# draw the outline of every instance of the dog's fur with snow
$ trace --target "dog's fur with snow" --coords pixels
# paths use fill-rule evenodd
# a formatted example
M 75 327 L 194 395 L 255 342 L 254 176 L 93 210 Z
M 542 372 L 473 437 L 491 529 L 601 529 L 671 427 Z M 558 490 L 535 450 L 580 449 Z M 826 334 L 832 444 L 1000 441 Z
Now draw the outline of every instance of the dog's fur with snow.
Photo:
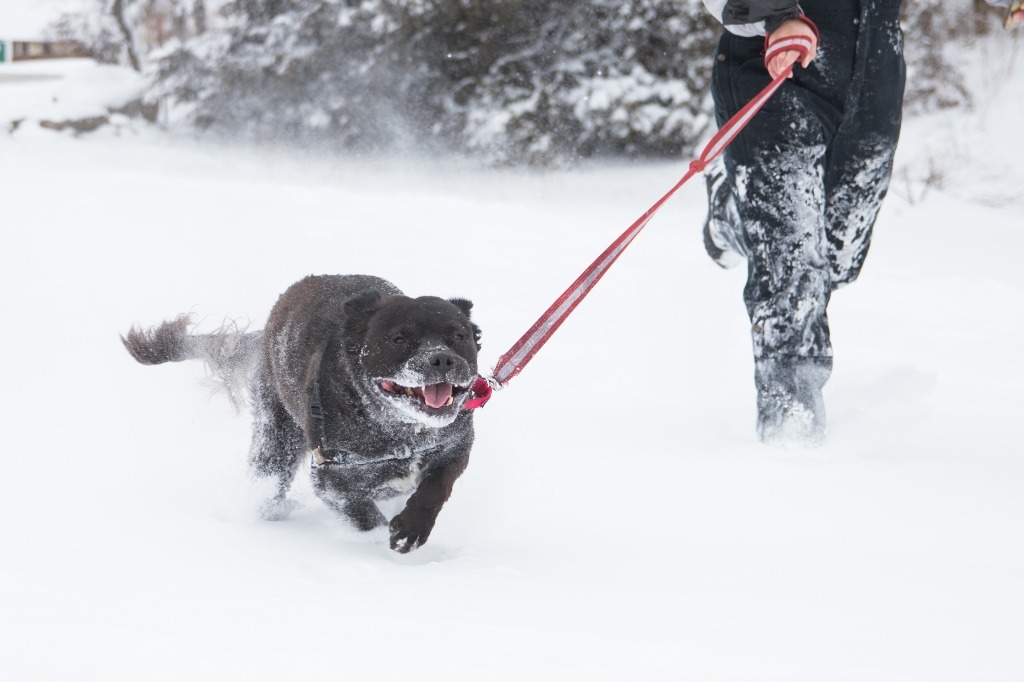
M 462 409 L 476 378 L 480 331 L 469 317 L 472 305 L 468 300 L 404 296 L 394 285 L 375 276 L 310 276 L 291 286 L 277 301 L 262 333 L 229 329 L 213 334 L 189 334 L 186 315 L 147 331 L 133 328 L 122 340 L 133 357 L 144 365 L 203 358 L 236 400 L 243 385 L 251 395 L 254 419 L 249 461 L 255 475 L 276 479 L 277 494 L 263 505 L 262 514 L 268 519 L 284 519 L 295 505 L 286 496 L 302 460 L 313 452 L 311 472 L 315 492 L 331 509 L 364 531 L 389 524 L 392 549 L 406 553 L 427 541 L 438 514 L 467 464 L 473 439 L 472 412 Z M 409 493 L 404 509 L 389 521 L 384 517 L 376 502 Z M 314 388 L 319 394 L 322 420 L 314 419 Z

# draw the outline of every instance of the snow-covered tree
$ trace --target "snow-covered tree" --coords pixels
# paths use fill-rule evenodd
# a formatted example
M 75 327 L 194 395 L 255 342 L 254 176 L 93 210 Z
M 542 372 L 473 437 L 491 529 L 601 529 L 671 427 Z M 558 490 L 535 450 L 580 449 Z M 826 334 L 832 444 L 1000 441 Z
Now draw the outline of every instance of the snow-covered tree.
M 190 42 L 161 60 L 157 92 L 174 103 L 174 109 L 199 126 L 266 139 L 286 139 L 345 148 L 441 148 L 484 153 L 494 160 L 543 162 L 596 154 L 675 155 L 692 146 L 708 124 L 706 98 L 714 28 L 698 0 L 567 0 L 557 3 L 534 0 L 240 0 L 226 7 L 229 29 Z
M 907 64 L 906 111 L 910 113 L 967 105 L 970 99 L 963 76 L 949 52 L 958 48 L 958 41 L 971 34 L 985 31 L 989 25 L 997 23 L 989 11 L 990 7 L 982 0 L 975 0 L 972 14 L 959 3 L 943 3 L 939 0 L 910 0 L 904 3 L 902 20 L 905 36 L 905 55 Z
M 713 125 L 708 93 L 714 43 L 721 31 L 699 0 L 222 0 L 92 0 L 119 11 L 123 21 L 103 24 L 105 52 L 110 53 L 111 36 L 122 35 L 120 53 L 147 63 L 155 78 L 150 97 L 165 102 L 168 120 L 234 136 L 319 146 L 331 150 L 450 150 L 481 155 L 497 163 L 555 163 L 600 155 L 677 157 L 689 153 Z M 936 0 L 906 0 L 904 7 L 908 69 L 907 107 L 910 112 L 965 104 L 970 100 L 951 52 L 952 40 L 995 23 L 983 0 L 975 0 L 974 15 Z

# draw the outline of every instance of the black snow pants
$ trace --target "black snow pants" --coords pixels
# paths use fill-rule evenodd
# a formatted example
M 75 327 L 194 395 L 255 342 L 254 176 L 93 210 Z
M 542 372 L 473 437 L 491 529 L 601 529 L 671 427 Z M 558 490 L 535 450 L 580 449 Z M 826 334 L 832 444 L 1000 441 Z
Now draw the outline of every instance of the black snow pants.
M 740 220 L 738 239 L 749 264 L 744 298 L 751 322 L 759 412 L 758 433 L 765 440 L 796 410 L 804 412 L 807 435 L 818 436 L 825 430 L 821 390 L 831 371 L 832 354 L 826 308 L 833 289 L 856 280 L 867 253 L 876 216 L 888 187 L 900 126 L 905 73 L 898 0 L 801 0 L 801 7 L 820 29 L 819 53 L 807 69 L 800 68 L 725 151 L 724 162 Z M 720 126 L 757 94 L 771 81 L 763 64 L 763 38 L 743 38 L 725 32 L 719 43 L 714 66 L 712 93 Z

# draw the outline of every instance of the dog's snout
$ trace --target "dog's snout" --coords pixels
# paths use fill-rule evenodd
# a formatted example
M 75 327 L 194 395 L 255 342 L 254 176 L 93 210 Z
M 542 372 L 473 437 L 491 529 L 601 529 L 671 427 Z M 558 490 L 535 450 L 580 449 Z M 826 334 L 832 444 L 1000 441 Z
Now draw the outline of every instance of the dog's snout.
M 450 354 L 443 352 L 436 352 L 429 357 L 429 362 L 431 366 L 439 368 L 446 368 L 454 366 L 454 359 Z
M 439 345 L 423 349 L 406 363 L 405 369 L 417 378 L 410 376 L 408 381 L 398 381 L 404 385 L 431 384 L 441 382 L 463 385 L 472 379 L 476 373 L 475 363 L 468 360 L 450 348 Z

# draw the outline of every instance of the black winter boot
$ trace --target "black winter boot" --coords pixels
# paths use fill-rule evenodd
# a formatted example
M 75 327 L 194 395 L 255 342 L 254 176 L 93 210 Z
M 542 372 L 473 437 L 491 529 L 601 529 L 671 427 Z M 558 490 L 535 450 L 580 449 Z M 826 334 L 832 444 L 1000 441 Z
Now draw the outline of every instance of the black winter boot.
M 770 358 L 755 358 L 755 381 L 758 393 L 758 412 L 757 435 L 763 443 L 779 444 L 792 443 L 817 444 L 824 440 L 826 425 L 825 410 L 821 391 L 831 373 L 832 357 L 777 356 Z

